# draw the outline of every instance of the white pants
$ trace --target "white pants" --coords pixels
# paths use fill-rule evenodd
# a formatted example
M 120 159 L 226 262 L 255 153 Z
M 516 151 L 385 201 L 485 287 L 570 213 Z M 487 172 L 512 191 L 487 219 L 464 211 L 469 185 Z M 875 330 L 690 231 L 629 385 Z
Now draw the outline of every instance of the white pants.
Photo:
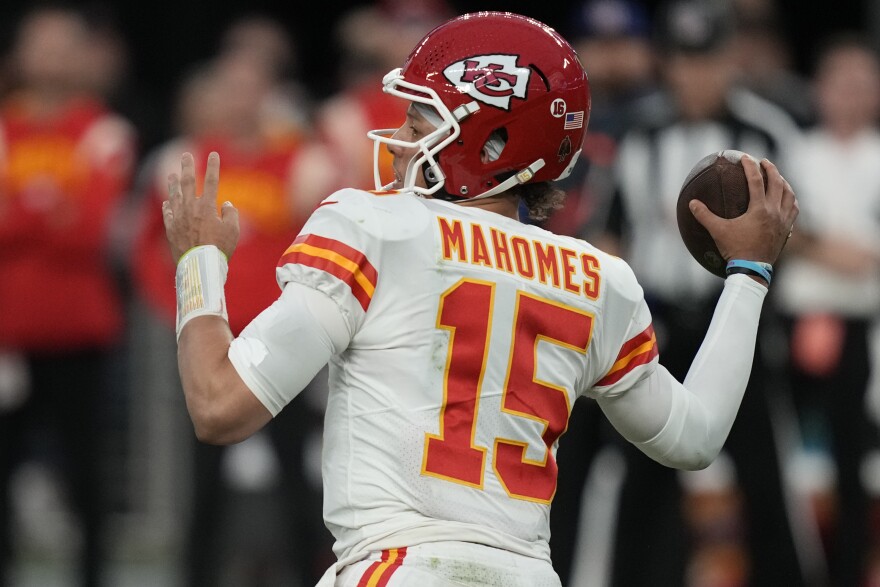
M 318 585 L 320 587 L 494 587 L 561 587 L 561 582 L 549 562 L 539 560 L 479 544 L 459 542 L 436 542 L 372 553 L 367 559 L 351 564 L 340 570 L 330 568 Z

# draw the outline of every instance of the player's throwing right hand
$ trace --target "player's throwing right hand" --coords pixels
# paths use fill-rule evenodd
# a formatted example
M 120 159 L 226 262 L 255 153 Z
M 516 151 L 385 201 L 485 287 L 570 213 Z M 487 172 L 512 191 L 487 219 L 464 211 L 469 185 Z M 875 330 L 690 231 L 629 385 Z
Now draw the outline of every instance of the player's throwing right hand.
M 725 259 L 747 259 L 771 264 L 775 262 L 789 237 L 798 214 L 798 206 L 792 186 L 782 176 L 775 165 L 767 159 L 763 159 L 760 164 L 747 154 L 741 160 L 749 184 L 750 200 L 748 210 L 740 216 L 726 220 L 714 214 L 700 200 L 692 200 L 689 207 L 697 220 L 709 231 Z M 761 168 L 767 176 L 766 189 L 762 173 Z

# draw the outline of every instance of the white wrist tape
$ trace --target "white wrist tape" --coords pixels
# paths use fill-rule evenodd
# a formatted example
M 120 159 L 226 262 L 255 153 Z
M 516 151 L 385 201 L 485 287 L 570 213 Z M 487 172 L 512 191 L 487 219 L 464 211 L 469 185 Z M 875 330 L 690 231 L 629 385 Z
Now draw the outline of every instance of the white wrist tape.
M 185 253 L 178 263 L 176 273 L 177 309 L 177 321 L 176 330 L 178 339 L 185 324 L 193 318 L 205 315 L 216 315 L 228 320 L 224 289 L 228 268 L 227 258 L 215 245 L 204 245 L 195 247 Z

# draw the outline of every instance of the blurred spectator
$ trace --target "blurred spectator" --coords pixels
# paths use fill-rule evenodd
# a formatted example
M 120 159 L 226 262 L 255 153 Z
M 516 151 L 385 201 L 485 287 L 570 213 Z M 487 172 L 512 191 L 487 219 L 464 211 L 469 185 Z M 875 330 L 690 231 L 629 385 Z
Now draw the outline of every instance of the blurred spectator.
M 734 49 L 741 76 L 740 83 L 765 98 L 784 108 L 795 120 L 797 124 L 803 127 L 813 123 L 815 116 L 814 102 L 810 99 L 809 81 L 794 68 L 792 50 L 780 20 L 778 4 L 775 0 L 734 0 L 736 31 L 734 42 Z
M 589 76 L 591 95 L 591 108 L 588 135 L 581 154 L 583 160 L 562 184 L 568 194 L 563 207 L 544 223 L 553 232 L 572 235 L 587 231 L 593 238 L 592 221 L 602 217 L 602 204 L 611 200 L 609 193 L 613 186 L 611 174 L 619 140 L 640 114 L 638 106 L 642 98 L 657 90 L 657 61 L 651 39 L 651 17 L 647 6 L 639 0 L 585 0 L 576 4 L 569 22 L 568 34 Z M 590 240 L 601 249 L 605 243 Z
M 12 55 L 13 89 L 0 106 L 0 349 L 9 364 L 20 365 L 17 394 L 1 393 L 0 410 L 0 584 L 6 584 L 13 548 L 9 488 L 14 467 L 30 457 L 43 460 L 62 471 L 67 497 L 82 531 L 78 584 L 99 586 L 104 563 L 107 504 L 102 467 L 103 418 L 111 392 L 108 369 L 123 332 L 123 301 L 109 263 L 109 227 L 129 185 L 135 157 L 135 133 L 130 123 L 110 111 L 80 76 L 89 48 L 88 26 L 80 12 L 62 8 L 38 8 L 26 14 L 17 28 Z
M 219 50 L 220 55 L 246 55 L 260 63 L 269 70 L 275 81 L 271 89 L 264 98 L 261 108 L 263 112 L 263 131 L 269 136 L 281 137 L 302 134 L 308 132 L 315 105 L 309 89 L 300 80 L 298 49 L 292 37 L 279 20 L 261 13 L 253 13 L 235 18 L 222 34 Z
M 99 96 L 116 112 L 123 116 L 136 127 L 139 152 L 146 152 L 165 138 L 168 128 L 165 113 L 158 105 L 157 95 L 154 89 L 140 82 L 133 69 L 131 49 L 120 24 L 116 8 L 106 0 L 91 0 L 82 10 L 88 26 L 88 41 L 85 48 L 86 54 L 81 64 L 80 79 L 87 89 Z
M 241 236 L 232 264 L 236 267 L 226 284 L 230 327 L 237 333 L 281 293 L 272 276 L 278 259 L 294 239 L 306 217 L 335 184 L 326 172 L 330 167 L 320 145 L 312 141 L 299 128 L 281 136 L 276 128 L 270 135 L 265 130 L 265 101 L 274 97 L 277 72 L 251 52 L 226 52 L 191 75 L 181 93 L 181 127 L 183 134 L 163 145 L 149 158 L 142 212 L 143 227 L 133 246 L 132 269 L 139 297 L 155 313 L 156 327 L 167 331 L 169 344 L 174 344 L 176 301 L 173 284 L 175 261 L 170 257 L 161 212 L 161 203 L 167 196 L 167 175 L 178 168 L 181 154 L 191 152 L 200 166 L 212 150 L 220 153 L 224 168 L 220 184 L 221 197 L 234 202 L 240 213 Z M 282 475 L 284 505 L 289 508 L 289 517 L 282 522 L 290 540 L 283 559 L 303 585 L 314 584 L 332 559 L 331 541 L 321 519 L 320 487 L 303 483 L 306 444 L 312 433 L 320 430 L 320 417 L 305 407 L 273 422 L 266 430 L 277 453 Z M 229 511 L 229 489 L 224 482 L 224 461 L 231 449 L 197 443 L 193 434 L 194 449 L 192 514 L 186 526 L 188 547 L 185 556 L 187 586 L 217 586 L 228 569 L 223 554 L 223 513 Z M 268 562 L 260 560 L 251 565 L 265 576 L 270 571 Z M 258 584 L 256 575 L 239 579 L 242 584 Z
M 647 6 L 638 0 L 588 0 L 578 5 L 574 15 L 571 36 L 575 48 L 588 71 L 592 102 L 590 123 L 591 129 L 595 123 L 596 130 L 618 138 L 628 129 L 637 113 L 632 109 L 635 100 L 656 90 L 657 59 L 651 42 L 652 22 Z
M 657 47 L 662 54 L 661 72 L 665 90 L 641 103 L 646 119 L 627 133 L 621 143 L 616 166 L 617 194 L 609 221 L 610 236 L 620 238 L 620 250 L 641 280 L 653 316 L 662 362 L 675 377 L 684 378 L 711 318 L 723 282 L 696 263 L 681 242 L 674 207 L 682 182 L 693 165 L 707 154 L 724 149 L 740 149 L 758 158 L 768 157 L 786 174 L 788 150 L 799 131 L 787 112 L 736 84 L 731 5 L 716 1 L 674 0 L 663 3 L 657 13 Z M 765 337 L 775 329 L 772 309 L 765 305 L 763 337 L 759 337 L 752 373 L 739 415 L 719 460 L 703 472 L 682 474 L 654 463 L 626 444 L 622 447 L 628 465 L 618 507 L 613 583 L 623 585 L 710 585 L 709 576 L 720 571 L 731 585 L 799 586 L 805 582 L 788 513 L 802 514 L 787 501 L 776 429 L 786 414 L 774 409 L 785 398 L 776 385 L 781 367 Z
M 402 66 L 410 51 L 426 33 L 452 15 L 450 8 L 441 0 L 380 0 L 375 3 L 354 8 L 340 18 L 335 28 L 334 39 L 342 53 L 338 74 L 338 91 L 323 102 L 317 112 L 316 124 L 319 135 L 330 147 L 336 160 L 335 167 L 342 185 L 366 189 L 375 188 L 372 151 L 375 145 L 365 136 L 369 130 L 399 127 L 402 119 L 397 98 L 384 93 L 381 80 L 391 70 Z M 382 185 L 392 182 L 390 153 L 383 149 L 380 165 Z
M 870 522 L 869 501 L 862 475 L 866 454 L 877 446 L 877 432 L 866 411 L 866 392 L 870 374 L 869 333 L 880 311 L 880 165 L 880 130 L 880 63 L 872 45 L 853 33 L 831 38 L 820 54 L 813 79 L 818 121 L 798 146 L 790 166 L 790 176 L 796 181 L 801 211 L 787 260 L 781 267 L 775 285 L 776 303 L 785 317 L 790 346 L 789 374 L 805 428 L 828 439 L 822 443 L 832 456 L 836 472 L 836 523 L 828 544 L 832 585 L 865 585 Z

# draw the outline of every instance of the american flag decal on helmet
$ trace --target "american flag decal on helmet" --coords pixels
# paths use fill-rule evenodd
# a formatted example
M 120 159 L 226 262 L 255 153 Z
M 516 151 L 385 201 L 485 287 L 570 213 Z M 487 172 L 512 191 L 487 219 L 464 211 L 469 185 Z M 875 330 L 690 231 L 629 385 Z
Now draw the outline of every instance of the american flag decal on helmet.
M 584 115 L 584 111 L 579 111 L 577 112 L 571 112 L 566 114 L 565 117 L 564 129 L 568 130 L 575 129 L 579 129 L 583 127 Z

